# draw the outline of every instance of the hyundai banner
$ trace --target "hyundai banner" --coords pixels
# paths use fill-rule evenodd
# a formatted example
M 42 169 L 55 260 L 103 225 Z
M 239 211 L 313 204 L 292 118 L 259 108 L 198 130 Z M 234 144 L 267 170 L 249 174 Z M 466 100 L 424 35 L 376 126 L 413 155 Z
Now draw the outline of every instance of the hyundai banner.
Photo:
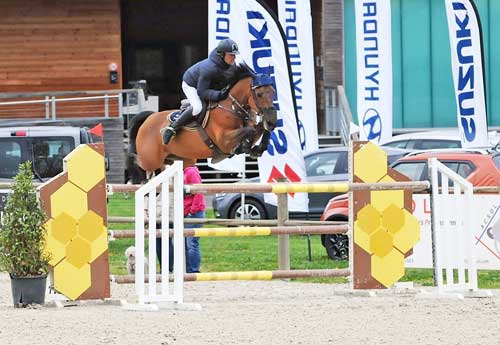
M 488 147 L 487 128 L 487 121 L 484 78 L 484 68 L 483 64 L 480 19 L 474 4 L 472 0 L 445 0 L 451 51 L 451 61 L 457 108 L 457 119 L 463 147 Z
M 301 145 L 304 154 L 318 149 L 318 135 L 316 105 L 316 92 L 313 50 L 313 41 L 311 8 L 309 0 L 278 0 L 278 12 L 281 25 L 284 31 L 288 45 L 289 53 L 299 124 L 299 133 Z
M 290 181 L 297 182 L 305 180 L 305 166 L 298 133 L 297 117 L 294 101 L 294 91 L 285 36 L 275 16 L 265 3 L 259 0 L 209 0 L 209 14 L 208 35 L 209 49 L 214 49 L 219 41 L 226 38 L 231 38 L 238 43 L 241 58 L 247 63 L 258 73 L 266 73 L 272 77 L 276 91 L 274 104 L 277 110 L 278 117 L 277 126 L 271 135 L 267 151 L 258 160 L 260 180 L 264 182 L 275 182 L 281 178 Z M 306 193 L 290 193 L 289 198 L 289 211 L 308 211 L 308 198 Z M 265 201 L 273 204 L 277 203 L 276 195 L 268 193 L 265 196 Z
M 390 0 L 355 0 L 356 36 L 357 68 L 357 115 L 361 140 L 370 140 L 378 145 L 392 138 L 392 104 L 393 100 L 392 81 L 391 12 Z

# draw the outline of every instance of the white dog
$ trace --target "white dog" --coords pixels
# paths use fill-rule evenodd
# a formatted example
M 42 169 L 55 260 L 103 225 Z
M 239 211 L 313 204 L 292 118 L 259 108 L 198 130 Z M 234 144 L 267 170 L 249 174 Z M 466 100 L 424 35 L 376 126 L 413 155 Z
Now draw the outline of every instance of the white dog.
M 135 246 L 131 246 L 126 249 L 125 254 L 127 261 L 126 265 L 128 274 L 135 274 L 136 267 Z M 146 255 L 144 258 L 144 263 L 145 273 L 147 273 L 148 265 L 148 260 Z

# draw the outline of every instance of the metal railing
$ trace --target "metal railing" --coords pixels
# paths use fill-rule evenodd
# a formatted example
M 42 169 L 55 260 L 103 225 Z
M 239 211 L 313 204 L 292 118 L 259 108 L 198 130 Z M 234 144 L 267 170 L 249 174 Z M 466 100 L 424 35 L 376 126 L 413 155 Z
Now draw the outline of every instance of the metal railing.
M 120 117 L 128 113 L 138 113 L 147 109 L 147 103 L 143 89 L 123 89 L 119 90 L 101 90 L 79 91 L 38 92 L 24 93 L 0 93 L 0 118 L 7 118 L 7 116 L 1 116 L 13 112 L 20 113 L 18 112 L 28 111 L 44 115 L 45 120 L 56 120 L 58 117 L 57 109 L 59 104 L 66 103 L 75 103 L 79 102 L 79 107 L 82 108 L 82 103 L 94 103 L 91 107 L 93 111 L 102 112 L 102 116 L 96 116 L 99 117 L 109 118 L 111 113 L 115 113 Z M 72 117 L 66 113 L 64 117 Z M 42 106 L 36 109 L 36 105 Z

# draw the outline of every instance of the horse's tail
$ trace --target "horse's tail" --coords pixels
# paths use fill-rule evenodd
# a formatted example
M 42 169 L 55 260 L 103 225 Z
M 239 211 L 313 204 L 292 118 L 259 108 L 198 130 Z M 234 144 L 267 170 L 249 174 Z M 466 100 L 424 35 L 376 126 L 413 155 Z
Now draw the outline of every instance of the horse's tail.
M 135 154 L 137 153 L 136 148 L 136 139 L 139 129 L 141 126 L 145 121 L 153 112 L 151 111 L 145 111 L 136 115 L 132 120 L 129 127 L 129 153 L 131 154 Z
M 128 179 L 134 184 L 139 184 L 146 181 L 146 172 L 138 166 L 137 161 L 136 138 L 140 127 L 145 121 L 153 112 L 151 111 L 145 111 L 136 115 L 132 120 L 129 127 L 129 142 L 128 153 L 126 161 L 126 167 L 128 175 Z

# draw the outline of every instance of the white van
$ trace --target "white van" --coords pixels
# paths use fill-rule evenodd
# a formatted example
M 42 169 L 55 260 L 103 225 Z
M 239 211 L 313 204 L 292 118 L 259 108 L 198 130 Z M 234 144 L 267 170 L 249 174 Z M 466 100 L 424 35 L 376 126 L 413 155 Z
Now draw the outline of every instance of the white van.
M 87 128 L 83 128 L 63 126 L 37 126 L 33 127 L 8 127 L 0 128 L 0 183 L 5 182 L 12 182 L 14 177 L 18 172 L 19 164 L 29 160 L 32 162 L 33 170 L 35 177 L 35 182 L 43 182 L 58 174 L 63 171 L 63 158 L 80 144 L 93 142 L 92 137 Z M 7 200 L 9 189 L 4 188 L 0 190 L 0 228 L 1 226 L 2 211 Z
M 13 177 L 18 173 L 18 168 L 20 164 L 28 160 L 32 161 L 34 177 L 38 182 L 42 182 L 62 172 L 63 168 L 63 158 L 77 146 L 83 143 L 88 143 L 92 142 L 92 137 L 87 128 L 83 128 L 63 126 L 36 126 L 34 127 L 10 127 L 0 128 L 0 182 L 7 182 L 12 181 Z

